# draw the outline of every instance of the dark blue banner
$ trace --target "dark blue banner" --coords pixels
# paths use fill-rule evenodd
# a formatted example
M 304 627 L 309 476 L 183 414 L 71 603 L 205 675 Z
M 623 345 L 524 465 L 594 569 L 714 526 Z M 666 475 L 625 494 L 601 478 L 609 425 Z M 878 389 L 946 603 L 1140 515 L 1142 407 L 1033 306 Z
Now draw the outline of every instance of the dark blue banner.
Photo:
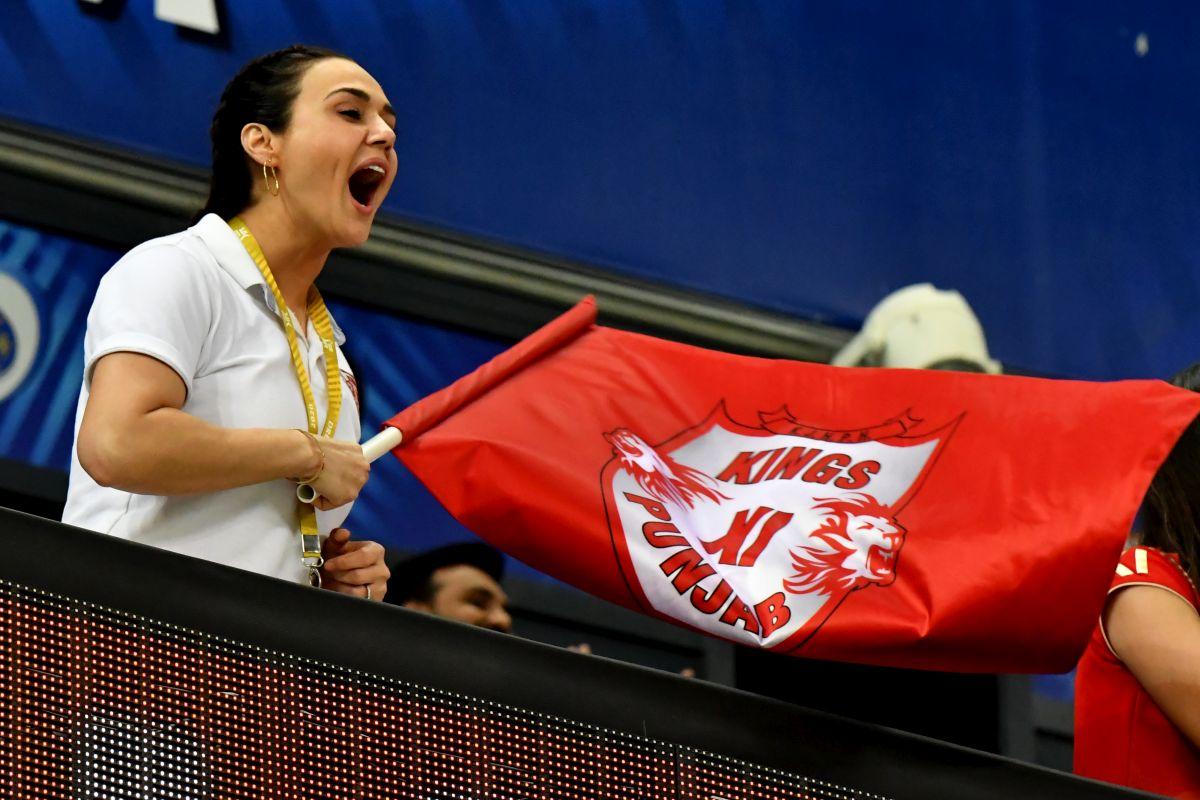
M 210 37 L 155 18 L 151 0 L 77 2 L 7 1 L 0 12 L 0 114 L 199 165 L 207 163 L 209 118 L 223 84 L 249 57 L 299 40 L 350 52 L 379 78 L 399 112 L 401 171 L 387 208 L 410 218 L 853 327 L 885 292 L 921 280 L 960 290 L 979 312 L 997 358 L 1051 374 L 1099 378 L 1164 375 L 1196 357 L 1200 331 L 1200 164 L 1193 153 L 1200 120 L 1200 18 L 1188 3 L 1103 0 L 913 3 L 680 0 L 523 0 L 518 3 L 321 0 L 217 3 L 221 32 Z

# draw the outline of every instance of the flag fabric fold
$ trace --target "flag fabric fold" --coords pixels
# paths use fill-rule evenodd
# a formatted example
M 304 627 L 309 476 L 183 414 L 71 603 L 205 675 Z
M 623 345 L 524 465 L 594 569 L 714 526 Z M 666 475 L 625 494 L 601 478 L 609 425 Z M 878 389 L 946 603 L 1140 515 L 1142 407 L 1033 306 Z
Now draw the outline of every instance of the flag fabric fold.
M 844 368 L 725 354 L 596 325 L 590 299 L 480 369 L 387 421 L 406 435 L 395 453 L 457 519 L 497 547 L 532 566 L 600 597 L 732 641 L 794 655 L 916 668 L 996 672 L 1052 672 L 1071 668 L 1096 621 L 1120 551 L 1150 479 L 1182 431 L 1200 410 L 1200 396 L 1157 381 L 1095 383 L 929 371 Z

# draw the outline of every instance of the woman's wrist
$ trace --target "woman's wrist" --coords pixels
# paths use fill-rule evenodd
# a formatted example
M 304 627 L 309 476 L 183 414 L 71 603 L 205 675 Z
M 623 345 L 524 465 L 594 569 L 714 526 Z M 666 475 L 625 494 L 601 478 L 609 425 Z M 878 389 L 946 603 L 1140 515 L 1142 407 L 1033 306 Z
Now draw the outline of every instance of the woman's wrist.
M 301 466 L 289 479 L 297 483 L 307 484 L 316 481 L 324 471 L 325 463 L 325 455 L 316 437 L 304 429 L 295 429 L 295 432 L 301 434 L 304 439 L 304 445 L 306 456 L 298 462 Z

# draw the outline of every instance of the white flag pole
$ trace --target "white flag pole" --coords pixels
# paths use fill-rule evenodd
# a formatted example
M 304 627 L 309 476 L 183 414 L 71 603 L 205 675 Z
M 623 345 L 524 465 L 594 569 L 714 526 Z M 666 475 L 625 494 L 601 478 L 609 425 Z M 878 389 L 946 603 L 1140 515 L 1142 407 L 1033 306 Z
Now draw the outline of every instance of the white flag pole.
M 386 453 L 399 446 L 403 439 L 403 434 L 399 429 L 389 426 L 361 445 L 364 457 L 370 462 L 374 462 Z M 317 494 L 313 487 L 307 484 L 298 484 L 296 488 L 297 497 L 303 502 L 310 503 L 315 501 Z

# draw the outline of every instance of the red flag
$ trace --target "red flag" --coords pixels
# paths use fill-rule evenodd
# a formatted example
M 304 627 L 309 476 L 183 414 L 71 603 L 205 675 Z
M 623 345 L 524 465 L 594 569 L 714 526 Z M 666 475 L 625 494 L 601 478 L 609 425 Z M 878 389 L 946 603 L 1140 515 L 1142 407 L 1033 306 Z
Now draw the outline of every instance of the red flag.
M 1097 618 L 1126 534 L 1151 478 L 1184 427 L 1200 412 L 1200 396 L 1156 381 L 1096 383 L 912 370 L 852 369 L 731 355 L 594 325 L 595 307 L 590 299 L 447 389 L 417 403 L 387 422 L 406 434 L 395 453 L 462 523 L 510 555 L 600 597 L 727 639 L 796 655 L 917 668 L 990 672 L 1063 671 L 1073 666 Z

